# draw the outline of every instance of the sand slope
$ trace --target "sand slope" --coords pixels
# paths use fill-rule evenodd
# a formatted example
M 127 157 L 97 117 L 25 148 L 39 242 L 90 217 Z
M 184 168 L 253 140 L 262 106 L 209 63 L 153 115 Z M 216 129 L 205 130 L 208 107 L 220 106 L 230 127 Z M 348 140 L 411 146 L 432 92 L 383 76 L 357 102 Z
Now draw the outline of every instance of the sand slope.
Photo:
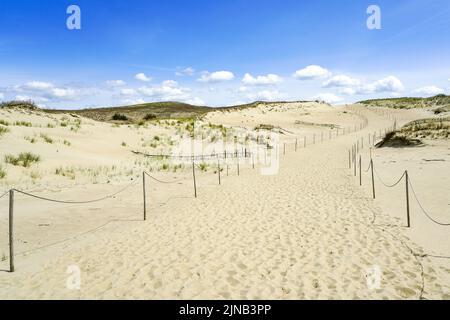
M 357 137 L 390 125 L 390 121 L 370 111 L 363 111 L 369 120 L 369 127 L 360 132 L 315 145 L 282 156 L 279 175 L 265 177 L 248 165 L 242 168 L 241 176 L 224 177 L 222 186 L 216 186 L 213 176 L 200 186 L 199 199 L 193 199 L 187 184 L 176 189 L 185 197 L 152 207 L 148 222 L 118 222 L 98 231 L 43 252 L 38 252 L 20 258 L 19 271 L 13 274 L 0 273 L 0 298 L 10 298 L 153 299 L 416 299 L 424 297 L 450 298 L 450 283 L 442 276 L 449 272 L 450 264 L 416 256 L 412 252 L 422 252 L 422 248 L 407 238 L 395 217 L 386 214 L 364 189 L 359 187 L 348 168 L 348 149 Z M 82 272 L 81 290 L 75 291 L 66 289 L 67 269 L 71 265 L 78 265 Z M 381 289 L 371 290 L 367 285 L 366 276 L 375 265 L 382 271 Z M 122 209 L 132 214 L 141 210 L 139 195 L 134 194 L 121 201 Z M 105 203 L 101 211 L 118 210 L 113 204 Z

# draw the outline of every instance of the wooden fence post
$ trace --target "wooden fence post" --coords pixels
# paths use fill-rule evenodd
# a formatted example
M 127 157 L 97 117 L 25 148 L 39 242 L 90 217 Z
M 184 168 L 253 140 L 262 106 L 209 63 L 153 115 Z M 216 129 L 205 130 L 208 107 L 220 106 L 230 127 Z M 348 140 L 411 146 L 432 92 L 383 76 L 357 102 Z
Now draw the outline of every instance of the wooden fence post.
M 373 199 L 377 198 L 376 197 L 375 192 L 374 177 L 374 174 L 373 161 L 371 158 L 370 163 L 371 171 L 372 183 Z
M 406 182 L 406 199 L 407 217 L 407 227 L 409 228 L 411 227 L 410 218 L 410 212 L 409 195 L 409 178 L 408 171 L 405 172 Z
M 362 186 L 362 163 L 361 154 L 359 157 L 359 174 L 360 178 L 359 176 L 360 180 L 359 178 L 360 182 L 360 186 Z
M 142 175 L 143 179 L 143 206 L 144 214 L 143 218 L 145 222 L 146 220 L 147 209 L 146 198 L 146 180 L 145 173 L 144 171 Z
M 217 164 L 218 176 L 218 180 L 220 186 L 221 184 L 221 174 L 220 161 L 218 156 L 217 159 Z
M 197 188 L 196 183 L 195 168 L 195 162 L 192 162 L 193 176 L 193 180 L 194 190 L 195 198 L 197 198 Z
M 10 268 L 10 272 L 14 272 L 15 271 L 14 262 L 14 238 L 13 234 L 14 230 L 13 226 L 14 210 L 14 190 L 10 190 L 9 197 L 9 252 Z

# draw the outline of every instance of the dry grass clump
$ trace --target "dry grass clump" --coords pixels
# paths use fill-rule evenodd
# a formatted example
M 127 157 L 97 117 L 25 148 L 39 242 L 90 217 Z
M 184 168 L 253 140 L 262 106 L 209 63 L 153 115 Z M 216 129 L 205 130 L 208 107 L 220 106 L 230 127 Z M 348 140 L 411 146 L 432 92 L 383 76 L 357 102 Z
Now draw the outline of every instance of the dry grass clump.
M 40 136 L 46 143 L 53 144 L 54 140 L 47 135 L 48 134 L 41 133 Z
M 33 163 L 37 163 L 41 160 L 40 156 L 32 154 L 33 153 L 27 152 L 22 152 L 24 153 L 20 153 L 18 156 L 10 155 L 10 154 L 5 156 L 5 162 L 12 165 L 17 166 L 21 166 L 26 168 L 30 167 Z
M 409 123 L 403 127 L 399 132 L 404 135 L 415 138 L 438 139 L 448 139 L 450 136 L 450 116 L 445 118 L 441 118 L 423 119 L 414 121 Z
M 5 127 L 1 126 L 0 127 L 0 137 L 5 134 L 9 132 L 9 129 Z
M 25 121 L 16 121 L 15 123 L 14 121 L 14 126 L 32 127 L 33 126 L 32 123 Z
M 4 179 L 6 176 L 7 175 L 5 170 L 0 166 L 0 179 Z
M 75 171 L 75 169 L 71 168 L 64 168 L 60 167 L 55 170 L 55 174 L 61 176 L 66 177 L 72 180 L 75 180 L 76 176 Z

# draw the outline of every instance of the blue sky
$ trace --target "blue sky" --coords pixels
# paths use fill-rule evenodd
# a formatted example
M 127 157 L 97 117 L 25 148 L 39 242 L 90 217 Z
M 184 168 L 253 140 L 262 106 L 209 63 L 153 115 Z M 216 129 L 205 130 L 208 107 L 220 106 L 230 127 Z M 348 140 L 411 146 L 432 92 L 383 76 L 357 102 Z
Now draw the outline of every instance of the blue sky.
M 264 0 L 70 0 L 1 0 L 0 5 L 0 100 L 31 99 L 44 107 L 69 109 L 168 100 L 175 100 L 215 106 L 243 103 L 255 100 L 298 100 L 321 99 L 334 103 L 345 103 L 369 98 L 399 96 L 426 96 L 442 93 L 450 94 L 450 2 L 446 0 L 407 0 L 387 1 L 342 0 L 338 1 Z M 368 30 L 366 23 L 368 6 L 375 4 L 381 8 L 381 30 Z M 78 5 L 81 10 L 81 30 L 69 30 L 66 26 L 68 5 Z

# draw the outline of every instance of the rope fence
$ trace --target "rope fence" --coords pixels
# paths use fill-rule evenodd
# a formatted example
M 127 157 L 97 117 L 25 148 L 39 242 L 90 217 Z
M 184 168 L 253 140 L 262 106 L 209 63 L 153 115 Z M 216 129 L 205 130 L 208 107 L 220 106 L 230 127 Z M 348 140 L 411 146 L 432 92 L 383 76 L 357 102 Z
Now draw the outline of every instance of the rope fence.
M 410 189 L 420 209 L 424 216 L 434 223 L 441 226 L 450 226 L 450 221 L 449 223 L 441 222 L 434 218 L 432 216 L 424 207 L 420 201 L 414 188 L 410 178 L 407 170 L 405 170 L 401 176 L 397 179 L 395 183 L 391 184 L 386 183 L 384 179 L 382 179 L 377 169 L 375 168 L 374 163 L 372 158 L 370 158 L 368 167 L 363 173 L 367 173 L 370 169 L 372 173 L 372 178 L 371 180 L 373 192 L 373 199 L 376 199 L 375 192 L 375 181 L 374 177 L 377 177 L 377 179 L 384 187 L 389 188 L 393 188 L 397 186 L 405 179 L 405 191 L 407 223 L 407 227 L 410 228 L 411 226 L 410 209 Z M 350 168 L 352 170 L 352 164 L 355 173 L 358 166 L 359 168 L 359 177 L 360 185 L 362 185 L 362 173 L 361 154 L 359 164 L 357 164 L 355 155 L 353 157 L 353 161 L 349 162 Z M 354 149 L 354 145 L 352 151 L 349 150 L 349 155 Z
M 14 207 L 16 198 L 16 194 L 42 201 L 61 204 L 73 204 L 77 205 L 97 203 L 114 198 L 138 184 L 140 180 L 136 180 L 117 191 L 111 194 L 98 198 L 86 200 L 61 200 L 37 195 L 31 192 L 27 192 L 19 189 L 13 188 L 0 195 L 0 199 L 9 195 L 8 237 L 9 249 L 9 272 L 15 272 L 14 257 L 16 256 L 26 254 L 49 246 L 58 244 L 80 236 L 84 234 L 98 230 L 115 221 L 120 221 L 116 219 L 110 219 L 105 223 L 92 229 L 72 237 L 61 240 L 48 245 L 32 249 L 19 253 L 15 253 L 14 248 Z M 208 155 L 181 155 L 151 154 L 135 151 L 133 153 L 152 158 L 165 159 L 184 159 L 192 161 L 192 180 L 194 192 L 194 197 L 198 198 L 196 168 L 202 170 L 202 167 L 195 162 L 206 159 L 213 160 L 217 160 L 217 172 L 219 186 L 222 182 L 221 172 L 225 170 L 225 166 L 221 168 L 221 160 L 228 159 L 235 159 L 237 176 L 241 174 L 241 159 L 251 159 L 251 166 L 255 170 L 255 156 L 260 158 L 259 148 L 257 153 L 241 147 L 241 151 L 217 153 L 212 153 Z M 311 145 L 322 143 L 326 140 L 326 135 L 322 131 L 318 137 L 314 133 L 312 137 L 303 136 L 303 142 L 300 137 L 296 137 L 292 142 L 283 142 L 282 147 L 283 147 L 282 154 L 285 155 L 292 149 L 297 152 L 302 143 L 304 148 Z M 148 178 L 155 182 L 167 185 L 172 184 L 179 184 L 188 180 L 182 179 L 171 181 L 165 181 L 155 177 L 147 172 L 143 171 L 142 176 L 143 210 L 143 221 L 147 221 L 147 212 L 149 208 L 147 205 L 147 184 L 146 179 Z M 330 129 L 328 135 L 328 140 L 335 138 L 361 130 L 368 125 L 367 119 L 360 115 L 364 121 L 354 127 L 334 128 Z M 264 154 L 265 164 L 267 161 L 267 154 L 269 150 L 272 155 L 274 147 L 270 148 L 266 145 Z M 359 149 L 365 145 L 363 141 L 354 149 L 354 157 Z M 280 153 L 279 144 L 275 146 L 276 156 L 278 158 Z M 229 164 L 226 162 L 226 174 L 229 175 Z

